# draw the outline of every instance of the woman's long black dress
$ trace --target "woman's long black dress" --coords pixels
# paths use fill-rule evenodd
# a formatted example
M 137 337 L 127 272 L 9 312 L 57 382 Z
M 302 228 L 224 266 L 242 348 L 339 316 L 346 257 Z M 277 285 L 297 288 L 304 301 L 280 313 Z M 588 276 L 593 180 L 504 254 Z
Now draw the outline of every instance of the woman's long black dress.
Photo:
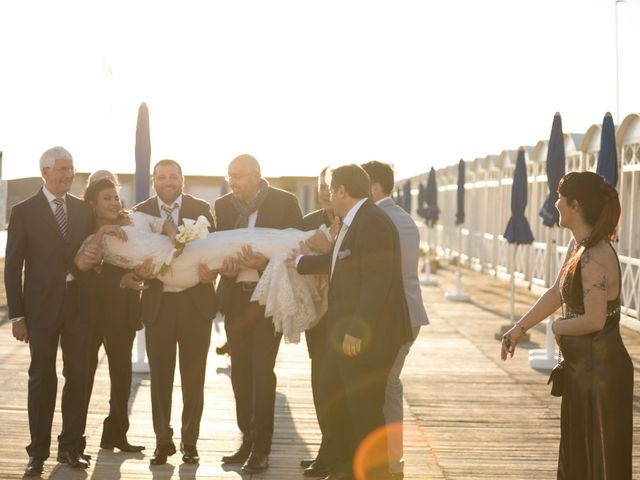
M 633 364 L 620 336 L 620 293 L 617 298 L 607 303 L 606 323 L 601 331 L 581 336 L 562 336 L 561 349 L 565 361 L 564 376 L 564 385 L 561 408 L 561 437 L 557 478 L 563 480 L 630 480 L 632 476 L 633 379 Z M 585 313 L 580 269 L 579 265 L 574 277 L 567 276 L 562 283 L 562 299 L 565 306 L 565 317 L 571 318 Z

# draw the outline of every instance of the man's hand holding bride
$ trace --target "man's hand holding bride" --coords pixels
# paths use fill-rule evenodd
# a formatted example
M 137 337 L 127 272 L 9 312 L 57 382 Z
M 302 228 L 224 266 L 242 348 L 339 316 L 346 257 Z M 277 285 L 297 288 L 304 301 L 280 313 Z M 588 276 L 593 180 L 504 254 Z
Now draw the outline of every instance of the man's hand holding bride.
M 198 264 L 198 276 L 200 283 L 205 284 L 209 283 L 213 283 L 217 277 L 218 271 L 209 269 L 206 264 Z
M 309 255 L 313 254 L 312 250 L 305 241 L 299 242 L 299 247 L 291 251 L 290 255 L 286 258 L 284 262 L 287 267 L 292 268 L 296 268 L 296 261 L 299 256 L 304 255 Z
M 226 257 L 223 261 L 219 272 L 222 276 L 230 278 L 235 278 L 238 274 L 241 268 L 240 262 L 236 255 L 232 256 Z
M 241 247 L 241 251 L 238 255 L 238 259 L 241 267 L 260 271 L 264 271 L 267 267 L 268 261 L 267 257 L 260 253 L 254 251 L 250 245 L 245 245 Z
M 101 263 L 102 259 L 102 254 L 101 247 L 97 243 L 87 242 L 74 258 L 74 262 L 79 270 L 85 272 L 90 270 Z

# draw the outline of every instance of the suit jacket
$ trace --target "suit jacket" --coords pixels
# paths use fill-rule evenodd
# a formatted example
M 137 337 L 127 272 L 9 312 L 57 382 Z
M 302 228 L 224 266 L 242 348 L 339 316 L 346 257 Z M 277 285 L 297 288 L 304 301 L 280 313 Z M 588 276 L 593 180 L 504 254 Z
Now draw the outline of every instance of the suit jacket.
M 200 313 L 202 321 L 211 321 L 216 314 L 217 306 L 217 299 L 213 284 L 199 284 L 184 291 L 189 297 Z M 162 292 L 162 282 L 155 280 L 147 280 L 145 284 L 150 287 L 143 291 L 141 298 L 142 312 L 142 320 L 145 325 L 151 325 L 155 323 L 160 309 Z M 205 216 L 212 226 L 209 231 L 214 231 L 214 220 L 211 213 L 210 205 L 205 201 L 183 193 L 182 204 L 179 210 L 179 224 L 185 218 L 196 219 L 201 215 Z M 157 197 L 154 196 L 135 206 L 134 210 L 161 218 Z
M 257 212 L 256 227 L 280 229 L 293 228 L 302 229 L 303 223 L 301 211 L 296 196 L 290 193 L 270 186 L 264 201 Z M 232 204 L 232 192 L 217 199 L 214 205 L 217 230 L 230 230 L 235 228 L 235 224 L 239 214 Z M 221 277 L 219 288 L 221 310 L 223 314 L 229 311 L 237 292 L 236 278 Z
M 11 212 L 8 230 L 4 276 L 10 318 L 25 316 L 29 328 L 49 327 L 53 325 L 58 317 L 65 293 L 67 273 L 72 273 L 77 280 L 81 280 L 84 274 L 76 269 L 73 259 L 84 241 L 91 233 L 93 225 L 93 214 L 90 206 L 78 198 L 67 193 L 66 198 L 68 233 L 68 239 L 64 241 L 52 210 L 41 188 L 34 196 L 14 206 Z
M 374 359 L 393 361 L 400 346 L 412 340 L 411 326 L 402 282 L 401 261 L 398 233 L 388 216 L 367 199 L 357 212 L 342 241 L 329 286 L 328 299 L 327 328 L 331 336 L 328 342 L 341 347 L 345 333 L 363 340 L 363 346 L 360 356 L 361 360 Z M 310 273 L 330 273 L 333 251 L 325 255 L 302 257 L 298 264 L 298 271 L 303 274 Z
M 405 294 L 412 326 L 415 328 L 429 323 L 426 311 L 424 305 L 418 277 L 419 249 L 420 236 L 419 231 L 414 221 L 409 214 L 398 205 L 390 198 L 385 198 L 378 205 L 389 217 L 394 224 L 398 232 L 400 241 L 400 248 L 402 263 L 402 275 Z
M 325 314 L 315 326 L 305 332 L 305 338 L 310 358 L 316 358 L 326 344 L 326 326 L 327 320 Z M 319 229 L 322 225 L 330 226 L 331 224 L 329 219 L 324 209 L 319 209 L 304 216 L 303 221 L 303 230 L 308 231 Z

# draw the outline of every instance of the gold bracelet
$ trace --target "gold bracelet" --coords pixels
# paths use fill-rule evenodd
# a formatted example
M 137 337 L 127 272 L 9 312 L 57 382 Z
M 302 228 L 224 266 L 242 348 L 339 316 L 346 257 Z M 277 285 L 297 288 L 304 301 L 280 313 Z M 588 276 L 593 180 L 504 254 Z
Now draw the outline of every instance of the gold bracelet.
M 526 336 L 527 335 L 527 331 L 526 330 L 520 323 L 516 322 L 516 324 L 521 330 L 522 334 Z

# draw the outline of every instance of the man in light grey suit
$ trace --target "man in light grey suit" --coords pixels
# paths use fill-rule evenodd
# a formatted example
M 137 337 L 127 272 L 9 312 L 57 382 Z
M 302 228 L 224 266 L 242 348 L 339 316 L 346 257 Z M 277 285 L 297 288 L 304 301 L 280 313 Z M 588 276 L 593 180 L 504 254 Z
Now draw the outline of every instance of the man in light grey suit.
M 417 337 L 421 327 L 429 323 L 423 302 L 418 276 L 419 248 L 419 231 L 414 221 L 409 214 L 396 204 L 390 196 L 394 186 L 394 172 L 390 165 L 376 161 L 372 161 L 362 165 L 369 176 L 371 185 L 371 199 L 389 216 L 399 233 L 403 283 L 405 295 L 413 331 L 413 340 Z M 400 348 L 387 382 L 384 412 L 385 418 L 388 428 L 388 444 L 390 467 L 390 472 L 394 474 L 394 478 L 403 478 L 403 388 L 400 376 L 407 355 L 413 342 L 411 341 Z

